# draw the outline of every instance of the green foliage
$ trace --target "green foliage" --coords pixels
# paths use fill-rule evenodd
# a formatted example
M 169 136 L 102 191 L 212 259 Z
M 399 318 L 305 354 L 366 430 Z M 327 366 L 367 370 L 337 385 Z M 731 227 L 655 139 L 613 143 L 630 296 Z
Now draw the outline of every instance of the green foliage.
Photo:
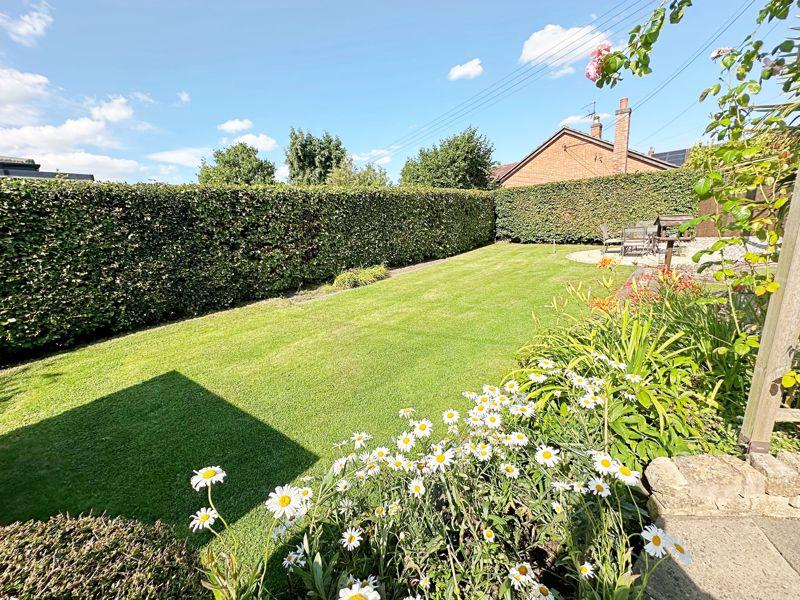
M 334 186 L 355 188 L 364 187 L 368 188 L 373 187 L 386 187 L 390 185 L 389 177 L 385 169 L 372 163 L 368 163 L 361 167 L 355 166 L 352 159 L 348 157 L 345 161 L 331 170 L 326 179 L 326 184 Z
M 574 243 L 597 242 L 601 240 L 600 225 L 607 225 L 611 233 L 618 233 L 622 227 L 631 225 L 640 220 L 654 220 L 660 214 L 694 214 L 698 202 L 691 192 L 695 177 L 693 173 L 679 169 L 652 173 L 635 173 L 553 183 L 525 187 L 505 188 L 495 191 L 498 237 L 525 242 L 541 242 Z
M 130 519 L 89 516 L 75 517 L 56 515 L 45 522 L 39 521 L 18 522 L 0 528 L 0 596 L 26 598 L 201 598 L 207 596 L 200 584 L 199 562 L 195 553 L 182 542 L 177 541 L 168 527 L 160 523 L 149 525 Z
M 337 276 L 332 284 L 335 289 L 348 289 L 368 285 L 377 281 L 388 278 L 390 274 L 389 270 L 384 264 L 369 267 L 348 269 Z
M 312 185 L 325 183 L 328 176 L 334 169 L 345 161 L 347 153 L 340 138 L 332 136 L 326 130 L 322 137 L 317 137 L 310 133 L 291 128 L 289 143 L 285 151 L 286 161 L 289 168 L 289 182 L 295 184 L 305 184 Z
M 466 189 L 489 189 L 492 182 L 491 175 L 494 164 L 492 159 L 493 145 L 472 126 L 461 133 L 444 140 L 429 149 L 420 149 L 417 158 L 409 158 L 403 168 L 401 174 L 400 184 L 406 186 L 414 185 Z
M 449 190 L 403 190 L 395 189 L 351 190 L 336 188 L 136 185 L 23 180 L 4 180 L 0 185 L 0 227 L 4 260 L 0 269 L 0 354 L 5 359 L 29 349 L 64 347 L 79 341 L 131 330 L 141 326 L 208 312 L 264 297 L 311 282 L 327 280 L 351 266 L 384 263 L 396 266 L 457 254 L 494 240 L 494 212 L 491 194 Z
M 215 164 L 209 164 L 203 161 L 198 176 L 199 183 L 206 185 L 244 184 L 267 184 L 274 183 L 275 165 L 268 160 L 259 158 L 257 149 L 244 143 L 239 143 L 213 152 Z

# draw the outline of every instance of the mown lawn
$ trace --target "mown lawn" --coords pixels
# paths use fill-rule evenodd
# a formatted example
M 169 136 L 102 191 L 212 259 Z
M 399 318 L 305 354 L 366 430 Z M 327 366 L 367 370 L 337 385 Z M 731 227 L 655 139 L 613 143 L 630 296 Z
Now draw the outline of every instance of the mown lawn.
M 462 406 L 460 391 L 499 379 L 513 364 L 514 351 L 535 332 L 530 312 L 535 309 L 546 325 L 554 316 L 544 307 L 568 280 L 597 281 L 596 268 L 563 259 L 573 248 L 526 245 L 495 244 L 364 287 L 303 302 L 275 299 L 98 343 L 0 373 L 0 522 L 45 517 L 58 512 L 104 512 L 173 523 L 180 534 L 188 534 L 188 516 L 204 504 L 204 498 L 189 488 L 192 468 L 220 464 L 230 476 L 219 489 L 218 505 L 251 544 L 266 513 L 263 501 L 274 486 L 327 467 L 335 442 L 360 429 L 372 432 L 378 440 L 398 431 L 397 409 L 410 404 L 439 424 L 441 412 L 451 405 Z

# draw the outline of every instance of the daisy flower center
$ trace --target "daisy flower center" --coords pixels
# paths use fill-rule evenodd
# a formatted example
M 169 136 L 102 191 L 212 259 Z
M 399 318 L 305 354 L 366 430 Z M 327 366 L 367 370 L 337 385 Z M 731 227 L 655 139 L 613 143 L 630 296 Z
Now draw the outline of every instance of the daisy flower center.
M 654 535 L 652 538 L 651 542 L 656 546 L 660 546 L 661 544 L 661 537 L 658 535 Z
M 291 496 L 287 495 L 282 495 L 284 496 L 280 496 L 278 503 L 281 507 L 286 507 L 291 504 L 292 500 Z
M 528 574 L 528 570 L 526 566 L 522 565 L 518 568 L 519 573 L 523 576 L 527 575 Z
M 588 572 L 588 568 L 585 566 L 581 566 L 580 568 L 580 572 L 583 574 L 585 574 Z
M 213 469 L 207 469 L 202 472 L 202 477 L 206 479 L 210 479 L 216 475 L 216 471 Z
M 680 554 L 684 554 L 685 552 L 685 550 L 683 546 L 677 543 L 673 543 L 673 546 L 676 551 Z
M 548 459 L 552 457 L 552 455 L 550 451 L 544 451 L 542 454 L 543 458 Z
M 351 595 L 349 600 L 367 600 L 367 597 L 362 594 L 358 593 L 357 594 Z
M 546 596 L 545 597 L 549 595 L 549 588 L 546 588 L 548 587 L 541 585 L 543 586 L 539 586 L 539 592 L 542 596 Z
M 611 465 L 611 464 L 610 460 L 603 458 L 605 459 L 601 459 L 600 464 L 604 467 L 610 467 Z
M 201 523 L 203 523 L 207 521 L 210 517 L 210 515 L 206 514 L 201 514 L 198 519 Z
M 628 476 L 632 473 L 630 469 L 625 466 L 620 466 L 618 470 L 620 474 L 624 476 Z
M 441 463 L 445 462 L 446 457 L 442 454 L 440 454 L 436 456 L 436 459 L 437 463 Z

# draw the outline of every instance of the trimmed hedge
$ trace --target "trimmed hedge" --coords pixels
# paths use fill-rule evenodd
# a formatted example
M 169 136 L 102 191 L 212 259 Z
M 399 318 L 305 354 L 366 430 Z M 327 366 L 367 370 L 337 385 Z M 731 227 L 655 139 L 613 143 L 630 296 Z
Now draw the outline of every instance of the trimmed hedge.
M 383 189 L 353 190 L 324 187 L 240 186 L 221 187 L 69 182 L 0 179 L 0 361 L 175 319 L 218 310 L 330 278 L 347 268 L 383 263 L 396 266 L 455 255 L 494 240 L 494 205 L 491 193 L 440 189 Z
M 634 173 L 496 190 L 495 195 L 498 237 L 524 242 L 591 243 L 602 241 L 599 226 L 605 223 L 611 232 L 618 232 L 622 227 L 632 225 L 641 220 L 653 220 L 660 214 L 694 214 L 697 209 L 697 199 L 693 192 L 693 183 L 697 176 L 688 170 L 678 169 L 668 171 Z
M 160 598 L 178 599 L 207 597 L 200 580 L 200 563 L 196 552 L 174 537 L 170 528 L 162 523 L 150 525 L 130 519 L 86 516 L 72 517 L 57 515 L 45 522 L 37 521 L 19 522 L 0 528 L 0 598 L 101 598 L 105 599 Z

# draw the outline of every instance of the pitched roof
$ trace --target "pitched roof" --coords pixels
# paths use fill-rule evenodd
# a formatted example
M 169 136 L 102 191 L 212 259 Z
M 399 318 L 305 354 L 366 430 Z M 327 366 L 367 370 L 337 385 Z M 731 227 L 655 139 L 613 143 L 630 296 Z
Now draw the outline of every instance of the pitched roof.
M 499 184 L 518 171 L 562 135 L 567 133 L 583 140 L 583 141 L 597 145 L 609 150 L 613 151 L 613 143 L 603 139 L 595 137 L 581 131 L 568 127 L 562 127 L 549 138 L 512 167 L 499 176 L 496 180 Z M 676 168 L 676 165 L 629 148 L 627 156 L 632 157 L 662 169 L 671 169 Z
M 492 180 L 498 180 L 506 174 L 510 170 L 515 167 L 519 163 L 515 162 L 507 163 L 496 166 L 493 170 L 492 175 Z
M 654 157 L 674 165 L 679 166 L 683 165 L 686 161 L 689 155 L 690 149 L 678 149 L 680 150 L 675 150 L 657 153 L 653 154 Z

